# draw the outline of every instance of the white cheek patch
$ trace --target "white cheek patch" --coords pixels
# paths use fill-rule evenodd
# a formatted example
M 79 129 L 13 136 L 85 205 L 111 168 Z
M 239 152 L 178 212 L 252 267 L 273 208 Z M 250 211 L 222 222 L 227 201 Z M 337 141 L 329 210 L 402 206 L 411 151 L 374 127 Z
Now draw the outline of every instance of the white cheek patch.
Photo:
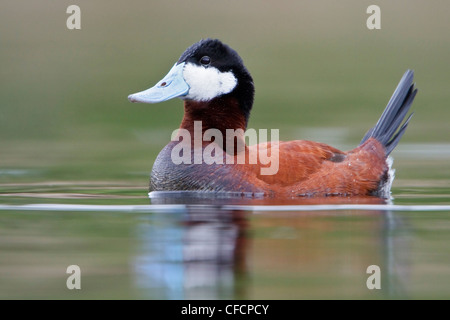
M 222 72 L 212 66 L 207 68 L 189 63 L 184 66 L 183 77 L 190 88 L 188 94 L 183 98 L 198 101 L 207 101 L 224 94 L 230 93 L 237 85 L 237 80 L 232 72 Z

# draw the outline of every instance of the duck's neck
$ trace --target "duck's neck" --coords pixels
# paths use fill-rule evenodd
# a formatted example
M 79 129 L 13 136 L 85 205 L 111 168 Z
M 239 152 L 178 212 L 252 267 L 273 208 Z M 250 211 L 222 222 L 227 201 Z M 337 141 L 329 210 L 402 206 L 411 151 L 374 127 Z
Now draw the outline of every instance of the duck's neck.
M 189 131 L 192 145 L 194 145 L 193 138 L 197 136 L 200 128 L 202 138 L 206 130 L 213 129 L 220 131 L 222 135 L 223 143 L 222 148 L 230 154 L 237 154 L 246 149 L 244 135 L 247 125 L 247 121 L 245 116 L 240 108 L 237 100 L 231 97 L 217 98 L 207 102 L 202 102 L 187 100 L 184 103 L 184 116 L 179 129 L 185 129 Z M 203 141 L 203 146 L 210 143 L 207 141 Z M 227 129 L 232 129 L 232 131 L 227 132 Z
M 225 137 L 226 129 L 241 129 L 245 131 L 247 126 L 247 122 L 245 117 L 240 108 L 237 100 L 231 97 L 226 97 L 224 98 L 217 98 L 206 102 L 202 102 L 187 100 L 184 103 L 184 116 L 180 126 L 181 129 L 187 129 L 191 134 L 194 133 L 194 122 L 201 121 L 202 127 L 202 133 L 209 129 L 218 129 Z

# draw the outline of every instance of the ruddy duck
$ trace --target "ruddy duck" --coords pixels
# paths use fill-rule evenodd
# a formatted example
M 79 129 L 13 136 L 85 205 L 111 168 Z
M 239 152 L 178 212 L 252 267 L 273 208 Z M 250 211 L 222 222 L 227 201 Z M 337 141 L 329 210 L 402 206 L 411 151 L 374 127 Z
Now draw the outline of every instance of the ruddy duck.
M 243 133 L 246 129 L 254 99 L 254 88 L 253 79 L 235 50 L 215 39 L 206 39 L 194 44 L 185 51 L 166 76 L 152 88 L 128 96 L 130 102 L 155 103 L 178 97 L 184 101 L 184 115 L 178 135 L 159 153 L 151 172 L 150 191 L 174 191 L 233 192 L 265 195 L 270 197 L 285 196 L 358 196 L 371 195 L 388 198 L 393 177 L 389 155 L 396 146 L 406 129 L 412 114 L 407 115 L 417 92 L 413 83 L 413 70 L 406 71 L 376 125 L 366 133 L 361 142 L 355 149 L 344 152 L 323 143 L 301 140 L 268 142 L 250 146 L 246 145 Z M 278 156 L 277 170 L 271 174 L 263 174 L 262 169 L 269 166 L 257 156 L 263 153 Z M 195 158 L 198 153 L 203 154 L 207 151 L 216 160 L 224 161 L 197 162 Z M 200 130 L 202 136 L 214 130 L 215 134 L 209 134 L 209 140 L 195 141 L 196 130 Z M 237 133 L 230 138 L 218 139 L 219 133 L 225 138 L 230 131 Z M 174 154 L 188 160 L 181 163 L 174 160 Z M 238 156 L 244 156 L 245 162 L 239 161 Z M 250 159 L 257 159 L 251 163 Z

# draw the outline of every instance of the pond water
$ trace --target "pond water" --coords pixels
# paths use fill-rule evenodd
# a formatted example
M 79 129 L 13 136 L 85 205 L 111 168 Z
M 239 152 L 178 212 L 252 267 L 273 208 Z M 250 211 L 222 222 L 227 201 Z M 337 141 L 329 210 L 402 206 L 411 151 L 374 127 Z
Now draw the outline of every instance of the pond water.
M 375 198 L 267 199 L 245 197 L 215 198 L 193 193 L 155 193 L 148 199 L 144 186 L 116 183 L 95 182 L 1 183 L 0 212 L 0 298 L 55 299 L 321 299 L 448 299 L 450 295 L 450 179 L 446 176 L 424 179 L 432 170 L 422 171 L 423 179 L 399 179 L 394 182 L 393 199 L 387 201 Z M 79 265 L 81 273 L 81 290 L 69 290 L 66 285 L 69 265 Z M 368 266 L 379 266 L 378 278 L 368 281 L 374 283 L 379 280 L 380 289 L 368 289 L 367 280 L 373 275 Z M 416 161 L 408 169 L 423 167 L 430 159 Z M 446 169 L 441 157 L 436 157 L 444 174 Z

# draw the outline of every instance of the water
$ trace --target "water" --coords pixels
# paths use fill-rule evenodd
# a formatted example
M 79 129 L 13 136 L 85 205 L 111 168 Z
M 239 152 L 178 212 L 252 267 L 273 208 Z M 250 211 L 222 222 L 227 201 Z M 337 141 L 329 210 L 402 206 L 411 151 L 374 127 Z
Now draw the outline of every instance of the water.
M 166 193 L 153 195 L 152 200 L 145 200 L 141 189 L 129 186 L 107 186 L 95 183 L 43 185 L 35 184 L 8 187 L 12 192 L 3 194 L 0 209 L 0 298 L 85 299 L 105 298 L 136 299 L 283 299 L 326 298 L 389 299 L 450 298 L 450 208 L 448 180 L 433 181 L 438 187 L 423 189 L 419 187 L 393 189 L 398 199 L 386 201 L 375 198 L 277 199 L 268 200 L 248 197 L 216 198 L 194 194 Z M 79 265 L 81 272 L 81 290 L 68 290 L 66 268 L 71 265 Z M 381 289 L 369 290 L 366 283 L 370 275 L 366 269 L 373 265 L 379 266 Z

